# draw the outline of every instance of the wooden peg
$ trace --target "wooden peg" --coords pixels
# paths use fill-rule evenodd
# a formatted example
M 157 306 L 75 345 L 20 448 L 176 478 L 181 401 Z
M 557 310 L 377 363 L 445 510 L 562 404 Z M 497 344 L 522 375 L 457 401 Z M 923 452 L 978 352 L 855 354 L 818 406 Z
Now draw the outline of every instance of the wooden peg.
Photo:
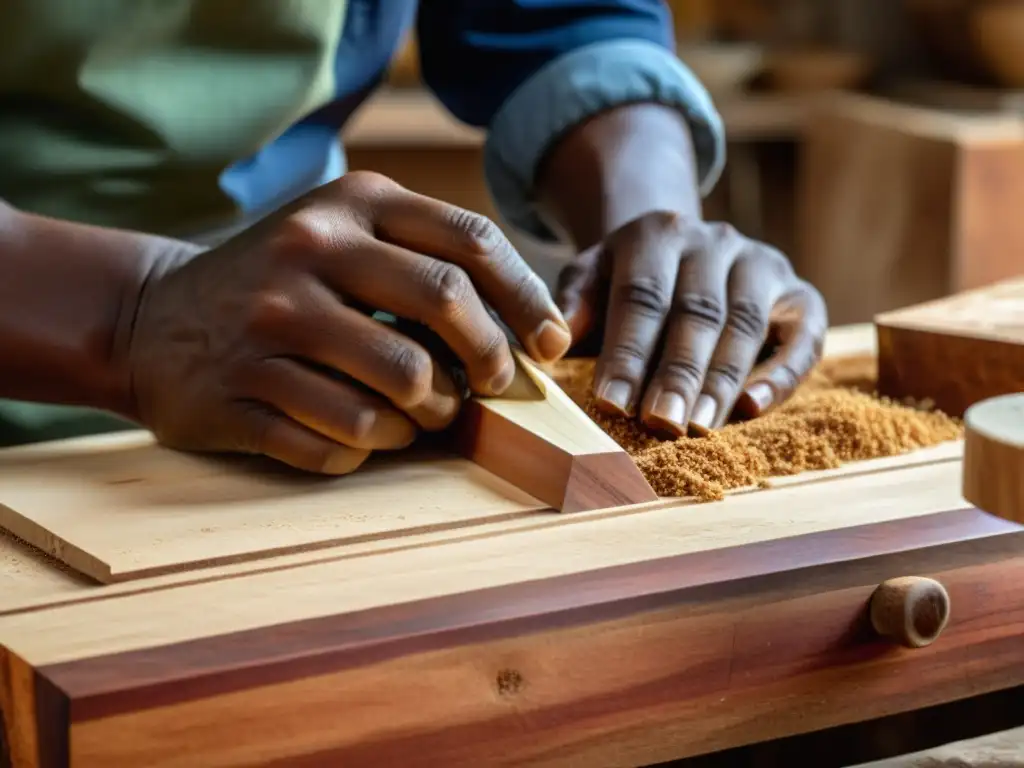
M 590 510 L 655 501 L 658 497 L 627 452 L 594 423 L 578 405 L 522 353 L 517 350 L 517 375 L 509 389 L 500 397 L 473 397 L 465 404 L 456 430 L 461 451 L 467 458 L 559 511 L 566 512 Z
M 911 576 L 894 578 L 881 583 L 870 598 L 870 615 L 872 626 L 878 634 L 908 648 L 919 648 L 929 645 L 937 639 L 947 624 L 950 612 L 950 598 L 942 584 L 930 578 Z
M 1024 523 L 1024 415 L 1024 394 L 1016 393 L 987 399 L 972 405 L 964 415 L 965 433 L 962 490 L 964 498 L 984 512 L 1019 523 Z

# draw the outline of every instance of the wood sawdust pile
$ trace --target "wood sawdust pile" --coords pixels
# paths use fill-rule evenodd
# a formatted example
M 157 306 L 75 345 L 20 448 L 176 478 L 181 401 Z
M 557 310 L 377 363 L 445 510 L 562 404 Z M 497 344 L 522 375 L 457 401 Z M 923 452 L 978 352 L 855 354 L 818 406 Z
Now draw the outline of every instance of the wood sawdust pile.
M 630 454 L 660 496 L 691 496 L 708 501 L 720 499 L 727 490 L 767 484 L 767 478 L 838 467 L 845 462 L 890 456 L 960 438 L 962 423 L 923 404 L 901 404 L 878 396 L 873 392 L 876 375 L 875 359 L 870 355 L 824 361 L 788 402 L 764 416 L 748 422 L 731 424 L 704 437 L 685 437 L 673 440 L 648 434 L 636 421 L 607 415 L 595 409 L 589 390 L 593 375 L 593 360 L 567 360 L 555 371 L 554 378 L 581 407 Z

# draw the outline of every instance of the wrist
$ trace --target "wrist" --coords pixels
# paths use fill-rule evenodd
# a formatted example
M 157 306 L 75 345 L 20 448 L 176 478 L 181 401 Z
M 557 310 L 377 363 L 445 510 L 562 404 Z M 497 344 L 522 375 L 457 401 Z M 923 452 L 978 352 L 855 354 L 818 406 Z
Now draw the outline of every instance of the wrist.
M 0 397 L 101 409 L 133 420 L 126 334 L 147 277 L 171 254 L 190 247 L 186 244 L 147 235 L 88 226 L 22 212 L 0 204 L 0 258 L 5 278 L 0 290 Z
M 701 199 L 698 168 L 693 139 L 685 116 L 676 109 L 654 103 L 642 103 L 622 106 L 598 115 L 573 129 L 554 145 L 541 165 L 536 182 L 542 207 L 570 236 L 577 250 L 583 250 L 599 242 L 629 222 L 655 211 L 668 211 L 685 218 L 701 219 Z

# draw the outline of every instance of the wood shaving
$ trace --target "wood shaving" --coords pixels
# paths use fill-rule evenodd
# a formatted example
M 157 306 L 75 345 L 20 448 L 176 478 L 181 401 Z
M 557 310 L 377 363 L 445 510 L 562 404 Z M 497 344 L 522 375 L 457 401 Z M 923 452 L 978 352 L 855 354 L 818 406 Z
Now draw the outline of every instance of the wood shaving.
M 720 500 L 728 490 L 746 487 L 767 487 L 769 478 L 811 471 L 837 468 L 846 462 L 893 456 L 962 437 L 962 422 L 932 408 L 930 403 L 899 403 L 878 396 L 874 391 L 877 369 L 873 355 L 828 360 L 820 364 L 787 402 L 756 420 L 730 424 L 703 437 L 668 439 L 648 432 L 635 420 L 605 414 L 596 408 L 590 391 L 595 366 L 592 360 L 564 360 L 553 373 L 556 381 L 610 436 L 630 454 L 658 495 L 669 497 L 693 497 L 705 501 Z

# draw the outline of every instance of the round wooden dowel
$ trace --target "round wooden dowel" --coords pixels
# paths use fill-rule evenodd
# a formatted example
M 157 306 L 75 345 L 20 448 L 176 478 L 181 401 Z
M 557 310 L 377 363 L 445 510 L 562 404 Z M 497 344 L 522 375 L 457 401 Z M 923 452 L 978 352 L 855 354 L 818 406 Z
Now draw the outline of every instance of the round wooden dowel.
M 1024 523 L 1024 393 L 996 397 L 981 401 L 968 408 L 964 416 L 965 433 L 962 490 L 965 499 L 984 512 L 1019 523 Z
M 873 628 L 880 635 L 909 648 L 919 648 L 929 645 L 937 639 L 947 624 L 950 612 L 950 598 L 945 588 L 937 581 L 923 577 L 910 576 L 891 579 L 881 583 L 872 596 L 870 602 L 870 617 Z

